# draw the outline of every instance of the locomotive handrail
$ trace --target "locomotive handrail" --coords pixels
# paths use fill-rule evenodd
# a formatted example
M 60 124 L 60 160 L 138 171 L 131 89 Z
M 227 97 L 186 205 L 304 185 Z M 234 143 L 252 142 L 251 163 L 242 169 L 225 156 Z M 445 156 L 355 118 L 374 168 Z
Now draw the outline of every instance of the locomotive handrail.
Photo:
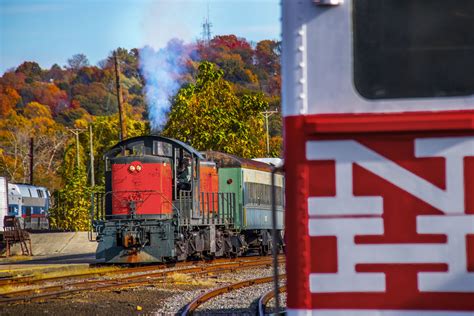
M 144 193 L 142 192 L 148 193 L 152 193 L 161 195 L 165 200 L 165 202 L 169 203 L 171 206 L 176 212 L 179 220 L 180 216 L 181 216 L 180 211 L 163 193 L 156 190 L 123 190 L 119 191 L 111 191 L 105 192 L 103 193 L 104 197 L 105 197 L 110 194 L 114 198 L 113 194 L 118 193 L 124 193 L 133 192 Z M 116 216 L 114 215 L 105 215 L 104 219 L 111 216 Z M 131 215 L 129 214 L 119 214 L 122 215 Z
M 227 225 L 233 223 L 236 215 L 235 194 L 230 192 L 201 192 L 201 199 L 198 212 L 202 215 L 201 219 L 202 223 L 215 223 L 216 219 L 218 223 Z M 178 199 L 175 202 L 181 203 L 179 207 L 165 196 L 162 192 L 155 190 L 121 190 L 119 191 L 110 191 L 93 194 L 96 196 L 100 196 L 100 203 L 104 202 L 107 196 L 111 196 L 115 199 L 114 195 L 124 193 L 141 193 L 158 194 L 163 198 L 165 203 L 170 203 L 173 210 L 177 217 L 179 225 L 182 221 L 183 217 L 183 211 L 185 211 L 185 206 L 181 204 L 187 199 L 192 200 L 192 191 L 183 191 L 183 193 L 191 193 L 188 195 L 180 195 Z M 95 217 L 97 213 L 96 211 L 98 207 L 94 208 L 94 203 L 92 203 L 91 220 L 92 224 L 96 221 Z M 108 219 L 112 219 L 118 216 L 132 215 L 130 214 L 118 214 L 113 215 L 104 215 L 103 220 Z M 97 231 L 97 227 L 92 228 Z M 93 224 L 91 226 L 99 226 Z M 207 199 L 204 198 L 206 195 Z
M 235 203 L 235 193 L 229 192 L 201 192 L 201 196 L 199 206 L 200 207 L 199 212 L 203 215 L 201 219 L 202 224 L 211 224 L 209 223 L 215 224 L 217 219 L 217 223 L 222 224 L 229 224 L 234 223 L 235 217 L 236 208 Z

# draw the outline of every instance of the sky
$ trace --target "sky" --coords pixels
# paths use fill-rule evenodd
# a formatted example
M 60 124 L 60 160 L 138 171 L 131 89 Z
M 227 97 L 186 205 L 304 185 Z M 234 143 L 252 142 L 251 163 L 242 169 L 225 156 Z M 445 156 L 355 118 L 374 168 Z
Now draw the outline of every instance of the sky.
M 106 58 L 111 51 L 118 47 L 130 48 L 140 48 L 147 45 L 157 48 L 163 47 L 170 38 L 179 38 L 187 42 L 201 38 L 202 24 L 209 8 L 209 17 L 212 24 L 212 35 L 234 34 L 254 42 L 264 39 L 280 39 L 280 0 L 0 0 L 0 75 L 10 68 L 15 67 L 25 61 L 37 61 L 42 68 L 47 68 L 56 63 L 62 66 L 66 65 L 68 58 L 79 53 L 85 54 L 93 65 Z

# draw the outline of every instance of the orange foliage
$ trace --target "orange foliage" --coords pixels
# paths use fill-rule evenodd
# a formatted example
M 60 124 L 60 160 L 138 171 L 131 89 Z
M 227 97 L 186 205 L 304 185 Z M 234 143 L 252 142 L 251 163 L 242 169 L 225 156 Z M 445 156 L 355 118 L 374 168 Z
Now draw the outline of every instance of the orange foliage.
M 66 92 L 60 89 L 53 83 L 43 83 L 35 82 L 33 86 L 33 93 L 35 100 L 40 103 L 46 105 L 50 108 L 52 113 L 58 113 L 62 107 L 66 106 L 68 97 Z
M 229 49 L 229 50 L 244 49 L 248 49 L 252 50 L 250 45 L 246 40 L 242 38 L 238 38 L 237 36 L 233 35 L 219 35 L 221 36 L 216 36 L 212 39 L 211 44 L 212 46 L 217 47 L 225 47 Z
M 51 111 L 49 107 L 41 104 L 37 102 L 30 102 L 25 106 L 23 115 L 28 118 L 30 119 L 37 118 L 47 118 L 52 119 Z
M 21 101 L 21 97 L 16 90 L 10 87 L 5 87 L 1 85 L 0 86 L 0 115 L 4 116 L 10 111 L 14 109 L 17 104 Z
M 77 109 L 81 107 L 81 104 L 79 100 L 73 99 L 71 102 L 70 108 L 75 109 Z
M 7 71 L 0 79 L 0 84 L 5 85 L 3 86 L 8 86 L 18 91 L 24 87 L 25 85 L 26 75 L 22 73 L 8 72 Z

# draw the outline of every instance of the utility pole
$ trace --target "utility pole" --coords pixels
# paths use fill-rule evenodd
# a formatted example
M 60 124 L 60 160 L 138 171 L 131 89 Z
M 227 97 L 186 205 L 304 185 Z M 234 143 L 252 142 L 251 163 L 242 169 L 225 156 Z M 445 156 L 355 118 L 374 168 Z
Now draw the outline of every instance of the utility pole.
M 90 155 L 90 163 L 91 181 L 91 187 L 94 187 L 95 185 L 94 163 L 93 144 L 93 132 L 92 125 L 89 125 L 89 129 Z
M 116 82 L 116 86 L 117 98 L 119 114 L 119 121 L 120 127 L 119 140 L 121 141 L 125 139 L 126 137 L 126 131 L 125 120 L 122 101 L 122 93 L 120 79 L 120 67 L 118 61 L 117 51 L 115 51 L 113 55 L 114 57 L 115 68 Z
M 278 111 L 263 111 L 265 112 L 261 112 L 265 119 L 266 131 L 266 137 L 267 155 L 271 154 L 270 153 L 269 136 L 269 126 L 268 121 L 269 117 L 276 113 L 278 113 Z
M 78 169 L 80 164 L 79 145 L 79 131 L 77 131 L 73 134 L 75 134 L 76 140 L 76 165 Z
M 30 138 L 30 154 L 29 152 L 30 160 L 30 184 L 33 185 L 34 177 L 34 138 Z
M 81 129 L 68 129 L 69 131 L 75 135 L 76 141 L 76 167 L 79 168 L 80 164 L 79 146 L 79 133 L 83 130 Z

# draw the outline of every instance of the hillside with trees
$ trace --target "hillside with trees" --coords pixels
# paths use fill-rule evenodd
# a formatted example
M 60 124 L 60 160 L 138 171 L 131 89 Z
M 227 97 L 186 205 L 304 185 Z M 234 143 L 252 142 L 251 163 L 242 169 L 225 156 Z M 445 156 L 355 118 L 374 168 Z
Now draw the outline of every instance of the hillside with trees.
M 84 54 L 77 54 L 68 59 L 67 64 L 62 66 L 55 64 L 49 69 L 42 69 L 35 61 L 26 61 L 17 67 L 6 71 L 0 79 L 0 176 L 6 176 L 11 182 L 24 183 L 29 182 L 30 145 L 32 139 L 34 158 L 34 184 L 45 186 L 63 196 L 63 202 L 69 200 L 71 214 L 84 213 L 88 206 L 89 193 L 93 190 L 100 190 L 104 182 L 104 170 L 102 158 L 105 151 L 119 140 L 119 123 L 113 52 L 97 64 L 92 66 Z M 254 44 L 234 35 L 215 36 L 211 41 L 187 44 L 175 39 L 167 45 L 179 58 L 172 62 L 180 64 L 182 70 L 171 77 L 178 86 L 177 92 L 168 97 L 162 125 L 157 129 L 150 121 L 150 112 L 153 96 L 149 94 L 147 71 L 141 61 L 146 49 L 115 49 L 121 68 L 120 77 L 123 103 L 126 115 L 127 137 L 156 133 L 188 142 L 199 150 L 218 150 L 250 158 L 267 156 L 264 118 L 261 112 L 269 109 L 280 111 L 280 42 L 264 40 Z M 281 156 L 281 115 L 273 115 L 270 119 L 270 156 Z M 85 215 L 79 228 L 74 225 L 67 214 L 56 214 L 56 226 L 68 229 L 82 229 L 88 225 Z M 92 130 L 94 164 L 95 188 L 90 187 L 91 172 L 90 163 L 90 130 Z M 82 195 L 83 204 L 77 199 L 77 195 Z M 81 212 L 71 211 L 78 208 L 85 209 Z

